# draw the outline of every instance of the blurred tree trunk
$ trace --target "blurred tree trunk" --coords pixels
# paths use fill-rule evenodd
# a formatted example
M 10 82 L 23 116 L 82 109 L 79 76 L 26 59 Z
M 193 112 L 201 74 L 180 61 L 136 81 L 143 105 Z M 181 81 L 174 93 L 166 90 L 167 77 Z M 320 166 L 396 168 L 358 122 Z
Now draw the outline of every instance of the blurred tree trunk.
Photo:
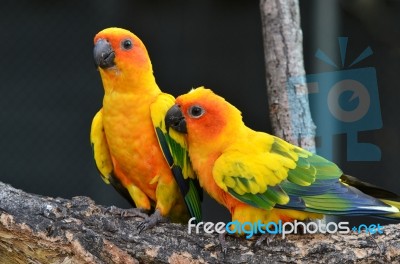
M 93 201 L 86 197 L 76 197 L 71 200 L 29 194 L 0 182 L 0 263 L 12 264 L 18 263 L 132 263 L 266 263 L 288 262 L 293 263 L 334 263 L 374 262 L 379 263 L 400 262 L 400 225 L 384 226 L 384 235 L 351 234 L 343 235 L 334 234 L 290 235 L 284 240 L 277 236 L 270 244 L 264 243 L 259 247 L 254 246 L 255 240 L 247 240 L 243 238 L 227 237 L 228 252 L 225 259 L 221 253 L 217 234 L 188 234 L 186 225 L 165 223 L 139 234 L 136 227 L 139 219 L 121 217 L 101 206 L 95 205 Z
M 300 25 L 300 17 L 298 0 L 261 0 L 260 5 L 262 24 L 266 70 L 266 78 L 270 117 L 274 134 L 293 144 L 300 146 L 309 150 L 315 153 L 315 126 L 312 120 L 308 100 L 308 90 L 304 79 L 305 73 L 303 61 L 302 32 Z

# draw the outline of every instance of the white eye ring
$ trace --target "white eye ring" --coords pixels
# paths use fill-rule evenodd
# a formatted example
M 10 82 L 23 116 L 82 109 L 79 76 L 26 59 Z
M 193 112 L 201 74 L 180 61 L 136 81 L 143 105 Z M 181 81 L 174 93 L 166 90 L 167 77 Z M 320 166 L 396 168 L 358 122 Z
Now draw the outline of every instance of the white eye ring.
M 195 105 L 193 106 L 192 106 L 188 109 L 188 113 L 190 117 L 195 118 L 199 118 L 205 114 L 205 111 L 201 106 Z

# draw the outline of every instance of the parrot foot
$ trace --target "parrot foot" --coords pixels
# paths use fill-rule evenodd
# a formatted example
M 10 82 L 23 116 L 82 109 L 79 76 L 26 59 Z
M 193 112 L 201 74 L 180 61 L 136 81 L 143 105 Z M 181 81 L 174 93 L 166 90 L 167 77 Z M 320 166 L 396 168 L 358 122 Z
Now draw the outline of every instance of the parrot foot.
M 151 228 L 155 226 L 158 223 L 167 222 L 170 220 L 166 217 L 162 216 L 159 210 L 156 210 L 152 215 L 148 216 L 143 220 L 145 221 L 140 222 L 137 227 L 139 231 L 139 234 L 143 231 Z
M 148 218 L 148 216 L 145 209 L 137 208 L 122 209 L 114 206 L 111 206 L 107 208 L 105 212 L 110 214 L 119 216 L 123 218 L 131 217 L 135 217 Z
M 259 247 L 262 243 L 265 239 L 266 241 L 267 246 L 269 246 L 271 242 L 272 242 L 276 235 L 277 234 L 272 234 L 266 233 L 262 235 L 257 239 L 257 240 L 254 246 L 257 247 Z

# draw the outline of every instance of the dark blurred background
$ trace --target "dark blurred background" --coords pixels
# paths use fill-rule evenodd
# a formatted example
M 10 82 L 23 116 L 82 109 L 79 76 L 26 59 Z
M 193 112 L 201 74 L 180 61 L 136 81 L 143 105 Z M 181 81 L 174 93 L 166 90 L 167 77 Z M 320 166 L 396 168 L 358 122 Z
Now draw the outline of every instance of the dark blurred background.
M 0 158 L 2 165 L 0 180 L 29 192 L 56 197 L 89 196 L 99 204 L 120 206 L 126 208 L 130 206 L 109 186 L 105 185 L 98 175 L 93 161 L 89 140 L 90 125 L 92 118 L 102 104 L 103 90 L 99 74 L 94 67 L 92 52 L 94 35 L 103 28 L 114 26 L 126 28 L 137 34 L 147 46 L 159 86 L 166 92 L 177 95 L 187 92 L 190 88 L 204 85 L 212 89 L 242 110 L 246 124 L 254 129 L 270 132 L 266 91 L 263 44 L 258 1 L 232 0 L 182 1 L 91 1 L 51 1 L 23 0 L 17 1 L 3 1 L 0 19 L 1 81 L 0 110 Z M 340 61 L 338 37 L 345 36 L 349 38 L 347 53 L 354 60 L 368 45 L 375 53 L 358 64 L 354 68 L 371 67 L 376 68 L 383 123 L 383 128 L 359 133 L 361 140 L 375 144 L 381 149 L 381 160 L 349 162 L 346 157 L 345 135 L 334 136 L 334 159 L 347 173 L 400 193 L 398 164 L 400 151 L 399 98 L 400 62 L 400 1 L 390 0 L 344 1 L 327 1 L 309 0 L 301 2 L 301 16 L 304 39 L 304 56 L 307 73 L 329 72 L 335 69 L 315 58 L 316 49 L 321 49 L 335 61 Z M 205 220 L 228 220 L 226 210 L 207 199 L 204 205 Z

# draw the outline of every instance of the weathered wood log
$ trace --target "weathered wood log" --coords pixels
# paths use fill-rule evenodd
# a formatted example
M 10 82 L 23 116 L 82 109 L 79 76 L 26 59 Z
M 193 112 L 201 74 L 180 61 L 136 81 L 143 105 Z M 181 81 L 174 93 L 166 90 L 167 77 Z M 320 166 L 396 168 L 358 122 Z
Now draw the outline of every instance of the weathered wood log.
M 0 263 L 218 263 L 222 262 L 231 263 L 358 263 L 373 262 L 377 263 L 400 262 L 400 225 L 385 226 L 383 235 L 352 234 L 342 235 L 335 234 L 291 235 L 284 239 L 277 237 L 268 245 L 264 243 L 258 247 L 254 247 L 255 241 L 247 239 L 227 236 L 228 252 L 225 257 L 221 254 L 217 234 L 188 234 L 186 225 L 168 223 L 160 224 L 152 229 L 138 233 L 137 226 L 139 218 L 128 218 L 117 215 L 103 206 L 97 205 L 88 197 L 75 197 L 71 200 L 29 194 L 0 182 Z
M 304 80 L 305 74 L 303 59 L 302 32 L 300 25 L 300 14 L 298 0 L 260 0 L 260 4 L 266 71 L 266 77 L 270 119 L 274 134 L 293 144 L 300 146 L 315 153 L 315 126 L 312 120 L 308 100 L 308 89 Z

